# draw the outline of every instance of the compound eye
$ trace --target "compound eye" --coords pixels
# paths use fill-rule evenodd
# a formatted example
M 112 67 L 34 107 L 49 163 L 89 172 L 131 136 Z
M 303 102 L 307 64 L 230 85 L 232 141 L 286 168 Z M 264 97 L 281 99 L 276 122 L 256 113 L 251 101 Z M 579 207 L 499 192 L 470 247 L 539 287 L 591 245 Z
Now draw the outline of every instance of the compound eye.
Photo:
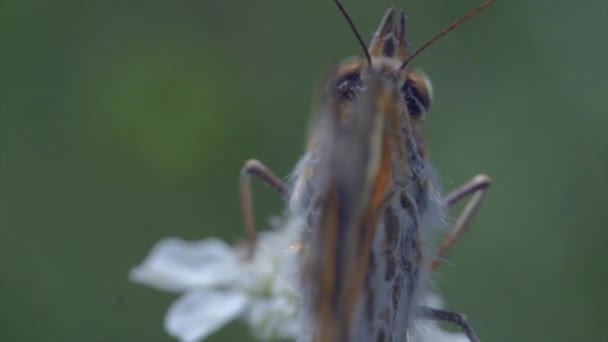
M 356 97 L 357 93 L 361 90 L 363 86 L 363 82 L 359 71 L 356 71 L 345 75 L 338 80 L 337 85 L 337 91 L 339 95 L 342 99 L 348 100 L 352 100 Z
M 433 93 L 431 82 L 428 77 L 423 73 L 419 71 L 414 71 L 409 73 L 405 83 L 401 88 L 401 91 L 404 97 L 409 115 L 414 117 L 423 118 L 431 105 Z

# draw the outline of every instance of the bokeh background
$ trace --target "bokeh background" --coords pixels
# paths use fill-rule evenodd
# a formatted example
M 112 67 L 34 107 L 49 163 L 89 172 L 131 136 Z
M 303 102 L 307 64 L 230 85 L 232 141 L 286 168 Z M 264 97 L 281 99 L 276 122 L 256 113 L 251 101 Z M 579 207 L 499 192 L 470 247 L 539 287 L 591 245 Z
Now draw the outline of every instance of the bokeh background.
M 0 1 L 0 310 L 0 341 L 171 341 L 161 327 L 165 311 L 176 296 L 129 283 L 128 273 L 160 238 L 173 236 L 196 239 L 217 235 L 233 242 L 243 237 L 237 190 L 238 173 L 244 159 L 259 158 L 285 176 L 303 151 L 314 85 L 334 62 L 360 51 L 347 25 L 329 0 L 80 1 Z M 414 61 L 433 78 L 436 97 L 426 127 L 434 161 L 448 190 L 482 171 L 492 176 L 494 184 L 473 227 L 439 271 L 437 285 L 451 307 L 467 314 L 484 341 L 606 341 L 608 303 L 606 291 L 608 247 L 607 168 L 606 62 L 608 58 L 605 23 L 608 3 L 600 0 L 504 0 L 454 32 Z M 480 1 L 423 0 L 383 1 L 343 0 L 365 37 L 369 38 L 389 4 L 405 8 L 409 16 L 409 34 L 415 47 Z M 270 190 L 255 184 L 257 224 L 282 211 L 282 204 Z M 210 341 L 249 341 L 246 326 L 236 323 L 213 336 Z

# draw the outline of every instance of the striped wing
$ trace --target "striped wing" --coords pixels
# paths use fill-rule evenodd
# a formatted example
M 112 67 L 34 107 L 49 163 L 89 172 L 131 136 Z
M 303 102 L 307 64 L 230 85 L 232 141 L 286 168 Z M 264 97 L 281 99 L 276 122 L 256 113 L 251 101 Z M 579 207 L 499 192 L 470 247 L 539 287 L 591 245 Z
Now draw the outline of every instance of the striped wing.
M 353 341 L 359 339 L 353 335 L 353 323 L 356 316 L 361 314 L 364 305 L 373 305 L 373 303 L 361 303 L 369 269 L 370 252 L 379 222 L 379 217 L 386 201 L 390 199 L 391 165 L 391 148 L 390 133 L 397 115 L 396 105 L 398 93 L 395 85 L 379 73 L 371 72 L 367 81 L 367 86 L 353 103 L 348 105 L 341 104 L 330 96 L 327 116 L 323 133 L 317 181 L 318 194 L 314 199 L 315 214 L 311 219 L 311 240 L 304 254 L 307 286 L 316 341 Z

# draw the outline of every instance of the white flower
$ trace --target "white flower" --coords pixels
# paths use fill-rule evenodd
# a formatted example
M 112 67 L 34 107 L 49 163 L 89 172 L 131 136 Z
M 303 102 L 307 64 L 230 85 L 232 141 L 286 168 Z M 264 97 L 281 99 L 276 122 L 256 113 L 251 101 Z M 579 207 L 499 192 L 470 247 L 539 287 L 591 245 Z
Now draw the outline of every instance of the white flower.
M 202 340 L 236 318 L 241 318 L 249 324 L 257 338 L 262 340 L 281 339 L 295 339 L 298 332 L 298 311 L 299 301 L 296 278 L 296 252 L 290 248 L 300 236 L 297 229 L 286 227 L 260 233 L 256 250 L 252 260 L 246 260 L 244 250 L 238 247 L 231 247 L 221 240 L 214 238 L 190 242 L 175 238 L 168 238 L 160 241 L 152 250 L 143 263 L 132 270 L 130 276 L 132 281 L 163 290 L 184 293 L 168 310 L 165 320 L 165 330 L 171 335 L 185 342 Z
M 230 246 L 220 239 L 212 238 L 200 241 L 186 241 L 175 238 L 164 239 L 157 243 L 143 263 L 132 270 L 130 276 L 132 281 L 160 289 L 184 294 L 170 306 L 165 318 L 165 330 L 171 335 L 185 342 L 201 341 L 231 321 L 237 319 L 242 319 L 248 324 L 256 338 L 264 341 L 279 339 L 295 340 L 311 333 L 304 330 L 300 301 L 300 293 L 297 268 L 297 250 L 293 247 L 301 236 L 302 222 L 293 220 L 284 227 L 261 233 L 253 259 L 247 261 L 244 248 Z M 417 320 L 407 341 L 420 342 L 469 342 L 463 333 L 445 332 L 435 321 Z M 426 293 L 423 301 L 426 306 L 441 308 L 441 298 L 433 293 Z

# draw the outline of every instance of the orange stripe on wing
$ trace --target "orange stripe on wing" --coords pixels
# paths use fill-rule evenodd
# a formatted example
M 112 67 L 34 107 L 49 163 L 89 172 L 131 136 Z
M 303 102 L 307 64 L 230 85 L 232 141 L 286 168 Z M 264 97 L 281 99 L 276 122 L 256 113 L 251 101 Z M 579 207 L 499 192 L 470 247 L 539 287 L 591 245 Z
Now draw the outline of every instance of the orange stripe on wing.
M 329 179 L 320 186 L 324 193 L 320 198 L 320 216 L 315 230 L 318 234 L 315 240 L 319 249 L 313 261 L 313 277 L 318 283 L 312 287 L 317 287 L 315 302 L 317 333 L 314 340 L 322 342 L 348 341 L 351 337 L 355 313 L 361 301 L 366 277 L 370 272 L 370 261 L 373 243 L 378 229 L 380 215 L 387 202 L 392 196 L 388 194 L 392 177 L 392 132 L 386 119 L 395 116 L 396 110 L 395 104 L 397 91 L 395 85 L 378 72 L 370 74 L 367 89 L 352 106 L 351 119 L 346 125 L 346 130 L 341 125 L 344 112 L 350 107 L 337 106 L 329 123 L 335 125 L 330 140 L 334 149 L 319 164 L 324 166 Z
M 328 194 L 326 205 L 322 210 L 323 214 L 322 219 L 318 228 L 323 231 L 322 252 L 323 260 L 319 260 L 322 264 L 320 292 L 316 303 L 318 318 L 319 330 L 318 341 L 333 341 L 336 334 L 332 328 L 336 328 L 333 322 L 336 300 L 336 278 L 337 274 L 336 265 L 336 254 L 331 252 L 336 250 L 339 222 L 338 212 L 339 208 L 338 193 L 333 185 L 333 189 Z
M 361 220 L 358 225 L 351 227 L 355 228 L 357 233 L 361 233 L 358 247 L 356 272 L 348 274 L 347 289 L 345 290 L 346 300 L 346 321 L 351 321 L 360 299 L 366 276 L 369 272 L 369 264 L 373 242 L 379 225 L 379 217 L 388 200 L 392 197 L 388 192 L 391 178 L 392 178 L 391 151 L 391 144 L 390 137 L 387 133 L 386 121 L 383 121 L 382 140 L 381 150 L 369 152 L 374 153 L 381 154 L 381 158 L 379 162 L 379 166 L 368 165 L 368 169 L 375 171 L 375 175 L 370 175 L 373 182 L 373 186 L 371 190 L 371 201 L 367 202 L 368 208 L 361 208 L 362 212 L 360 218 Z M 375 115 L 387 116 L 385 109 L 391 110 L 391 103 L 385 103 L 391 99 L 390 87 L 385 84 L 381 84 L 380 87 L 379 97 L 375 99 L 377 108 L 380 112 Z M 376 158 L 370 157 L 370 163 Z M 389 94 L 385 94 L 388 90 Z

